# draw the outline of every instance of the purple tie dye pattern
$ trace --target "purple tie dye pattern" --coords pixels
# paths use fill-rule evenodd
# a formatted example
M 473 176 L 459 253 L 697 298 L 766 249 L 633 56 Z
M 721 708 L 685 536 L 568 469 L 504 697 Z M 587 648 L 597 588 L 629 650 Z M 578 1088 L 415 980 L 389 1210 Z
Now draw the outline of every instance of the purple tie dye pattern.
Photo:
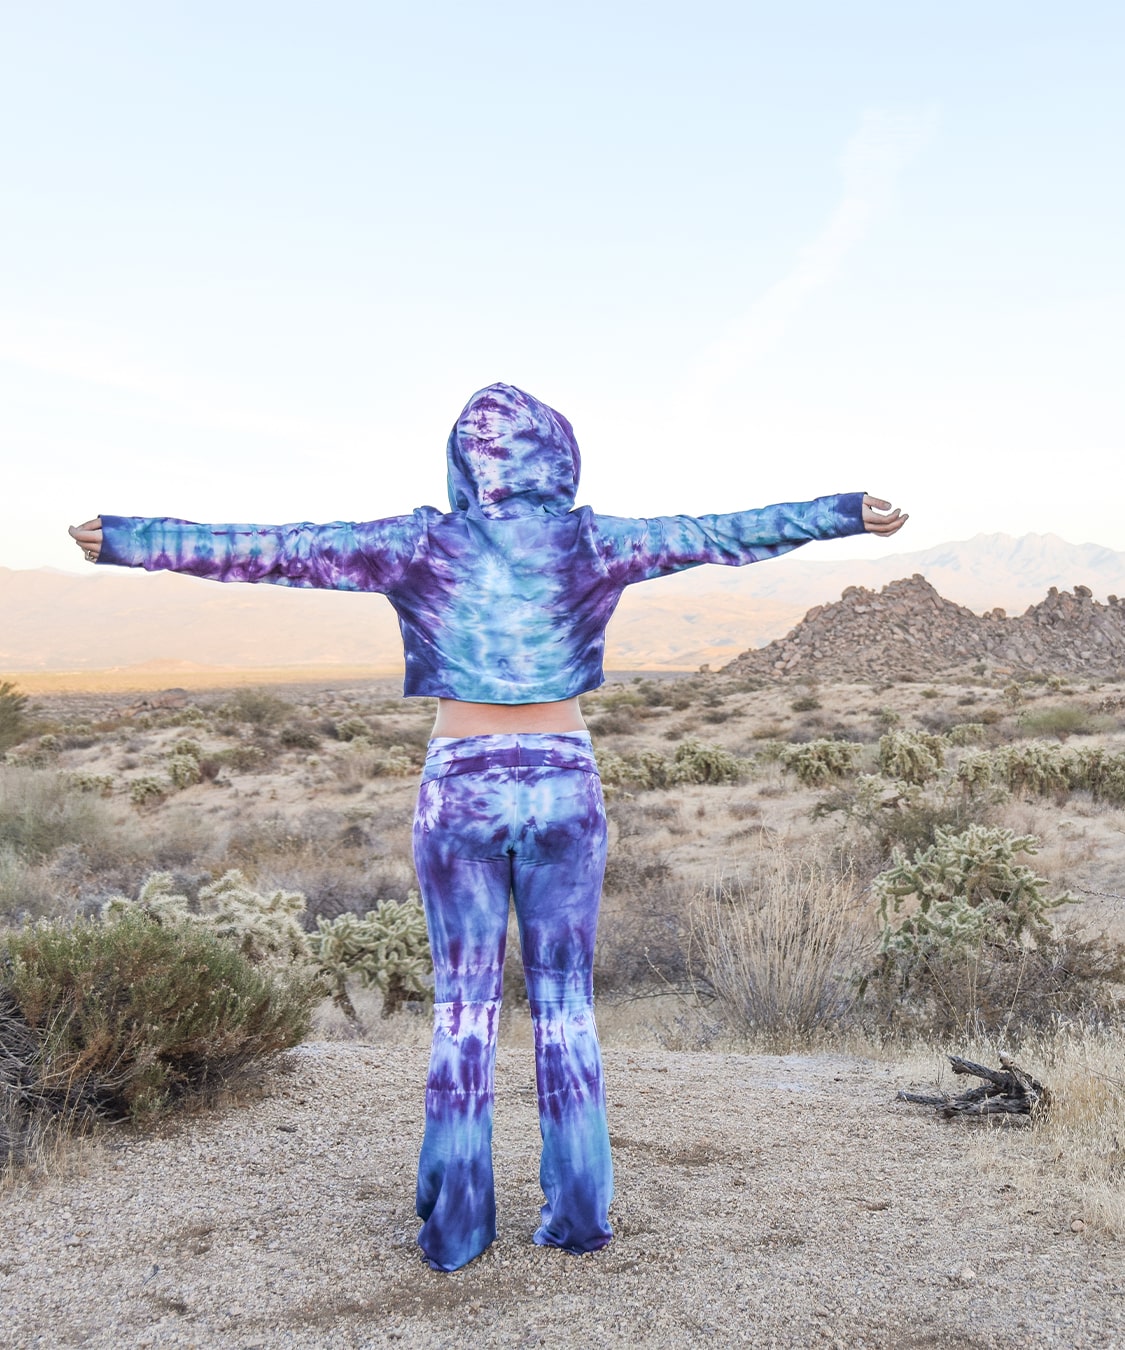
M 436 968 L 434 1035 L 426 1097 L 426 1126 L 419 1167 L 417 1210 L 424 1223 L 418 1240 L 431 1266 L 452 1271 L 477 1256 L 496 1236 L 491 1153 L 494 1062 L 509 904 L 515 905 L 534 1029 L 539 1112 L 543 1144 L 540 1178 L 545 1198 L 535 1242 L 577 1252 L 596 1250 L 608 1243 L 612 1174 L 601 1061 L 593 1014 L 592 963 L 605 854 L 606 820 L 589 735 L 493 735 L 431 742 L 415 814 L 414 851 Z
M 203 525 L 174 519 L 103 516 L 104 541 L 99 562 L 169 570 L 212 579 L 385 593 L 398 614 L 405 649 L 405 694 L 507 704 L 563 700 L 601 684 L 605 629 L 625 586 L 705 563 L 741 565 L 773 557 L 813 540 L 863 532 L 861 492 L 726 514 L 635 519 L 598 515 L 590 507 L 573 508 L 581 460 L 570 425 L 561 415 L 511 385 L 493 385 L 473 396 L 453 428 L 446 451 L 451 512 L 423 506 L 409 515 L 360 523 L 269 525 Z
M 601 684 L 605 628 L 626 586 L 704 563 L 742 565 L 779 555 L 806 542 L 862 532 L 862 492 L 702 517 L 617 518 L 574 507 L 581 458 L 570 425 L 563 416 L 513 386 L 495 383 L 472 397 L 454 426 L 447 447 L 449 513 L 424 506 L 407 515 L 360 523 L 210 526 L 171 518 L 104 517 L 100 563 L 178 571 L 202 578 L 383 593 L 399 615 L 406 661 L 405 694 L 515 705 L 563 700 Z M 457 1269 L 485 1249 L 496 1233 L 491 1151 L 495 1045 L 509 902 L 514 898 L 534 1025 L 545 1203 L 534 1241 L 580 1253 L 606 1245 L 612 1178 L 601 1063 L 592 1009 L 592 959 L 606 842 L 604 810 L 588 737 L 479 736 L 431 743 L 415 819 L 415 852 L 435 966 L 435 1018 L 417 1196 L 421 1246 L 435 1268 Z

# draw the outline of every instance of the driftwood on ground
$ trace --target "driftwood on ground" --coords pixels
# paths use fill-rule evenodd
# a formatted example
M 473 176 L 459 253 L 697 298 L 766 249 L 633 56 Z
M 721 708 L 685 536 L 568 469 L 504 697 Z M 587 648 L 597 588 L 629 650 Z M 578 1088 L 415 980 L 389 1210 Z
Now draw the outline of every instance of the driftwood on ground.
M 899 1091 L 897 1099 L 915 1104 L 935 1107 L 945 1118 L 960 1117 L 978 1118 L 995 1116 L 1032 1118 L 1046 1110 L 1049 1102 L 1048 1089 L 1023 1070 L 1008 1056 L 1002 1053 L 1000 1057 L 1001 1070 L 993 1070 L 956 1055 L 948 1056 L 955 1074 L 968 1075 L 980 1079 L 981 1083 L 956 1096 L 946 1093 L 931 1095 Z

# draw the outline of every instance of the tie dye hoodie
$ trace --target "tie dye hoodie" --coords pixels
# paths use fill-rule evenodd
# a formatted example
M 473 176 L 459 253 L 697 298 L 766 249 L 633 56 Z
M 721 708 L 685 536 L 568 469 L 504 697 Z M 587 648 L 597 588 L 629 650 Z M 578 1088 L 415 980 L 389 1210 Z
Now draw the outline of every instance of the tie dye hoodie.
M 625 586 L 705 563 L 740 565 L 773 557 L 807 542 L 863 532 L 861 492 L 724 514 L 637 519 L 606 516 L 574 504 L 580 469 L 580 451 L 565 417 L 515 387 L 497 383 L 473 395 L 452 429 L 447 448 L 450 512 L 424 506 L 407 515 L 360 523 L 267 525 L 201 524 L 170 518 L 103 517 L 104 539 L 99 562 L 157 570 L 165 569 L 211 579 L 384 593 L 398 614 L 406 658 L 405 694 L 508 704 L 562 700 L 601 684 L 605 628 Z

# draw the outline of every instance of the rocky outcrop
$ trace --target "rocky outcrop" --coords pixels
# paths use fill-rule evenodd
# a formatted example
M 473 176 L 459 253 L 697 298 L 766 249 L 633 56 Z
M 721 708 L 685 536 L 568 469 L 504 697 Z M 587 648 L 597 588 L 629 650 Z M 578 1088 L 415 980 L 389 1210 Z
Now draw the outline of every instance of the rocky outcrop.
M 924 680 L 984 660 L 993 669 L 1107 677 L 1125 671 L 1125 601 L 1111 595 L 1105 605 L 1095 600 L 1089 587 L 1078 585 L 1069 593 L 1052 587 L 1046 598 L 1016 618 L 997 608 L 981 615 L 945 599 L 919 573 L 893 582 L 877 592 L 857 585 L 845 589 L 839 602 L 812 609 L 787 636 L 760 649 L 746 652 L 725 668 L 726 673 L 843 680 L 911 677 Z

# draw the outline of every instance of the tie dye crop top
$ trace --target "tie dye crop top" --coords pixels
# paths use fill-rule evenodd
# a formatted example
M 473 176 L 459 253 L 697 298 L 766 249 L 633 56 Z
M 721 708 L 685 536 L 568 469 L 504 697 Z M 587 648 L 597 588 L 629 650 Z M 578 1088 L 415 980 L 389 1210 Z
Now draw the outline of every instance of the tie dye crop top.
M 705 563 L 741 565 L 776 556 L 807 542 L 863 532 L 862 492 L 724 514 L 636 519 L 608 516 L 574 505 L 581 459 L 571 426 L 563 416 L 512 385 L 495 384 L 474 395 L 453 427 L 447 448 L 450 512 L 424 506 L 407 515 L 359 523 L 266 525 L 194 523 L 177 519 L 104 516 L 100 563 L 181 572 L 201 578 L 384 593 L 398 614 L 406 659 L 405 695 L 508 704 L 557 701 L 588 691 L 601 684 L 605 628 L 626 586 Z

